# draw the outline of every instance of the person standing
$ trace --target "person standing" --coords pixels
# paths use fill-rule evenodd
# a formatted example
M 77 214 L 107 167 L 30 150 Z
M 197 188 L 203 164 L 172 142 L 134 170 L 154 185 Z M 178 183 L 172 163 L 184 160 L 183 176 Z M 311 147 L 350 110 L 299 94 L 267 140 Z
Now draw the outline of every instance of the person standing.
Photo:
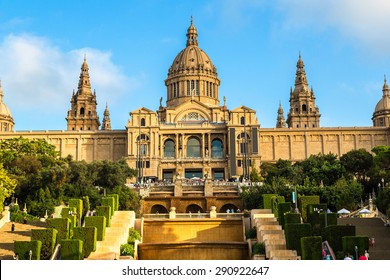
M 369 254 L 367 250 L 365 250 L 365 254 L 364 254 L 367 260 L 369 260 Z

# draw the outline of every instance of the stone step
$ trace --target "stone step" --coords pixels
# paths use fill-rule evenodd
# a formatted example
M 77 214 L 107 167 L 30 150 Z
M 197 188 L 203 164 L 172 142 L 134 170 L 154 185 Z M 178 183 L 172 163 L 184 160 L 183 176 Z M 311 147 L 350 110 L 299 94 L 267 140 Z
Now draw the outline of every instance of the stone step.
M 277 224 L 271 224 L 273 225 L 267 224 L 264 224 L 260 225 L 257 229 L 258 231 L 271 230 L 281 230 L 283 229 L 281 225 Z
M 266 258 L 270 258 L 270 251 L 279 250 L 286 250 L 286 245 L 284 244 L 278 244 L 276 245 L 269 245 L 267 246 L 266 244 Z
M 262 236 L 262 238 L 261 242 L 265 242 L 267 240 L 276 240 L 280 239 L 281 240 L 285 240 L 285 235 L 283 234 L 266 234 Z
M 297 252 L 294 250 L 271 250 L 269 253 L 269 259 L 273 259 L 275 257 L 294 257 L 296 258 L 297 256 Z
M 273 239 L 275 240 L 269 239 L 265 240 L 264 242 L 266 246 L 267 248 L 267 246 L 278 245 L 286 245 L 286 241 L 285 238 L 283 239 Z
M 285 237 L 284 230 L 266 230 L 262 231 L 258 231 L 258 235 L 257 236 L 259 241 L 260 239 L 260 242 L 263 242 L 265 237 L 265 236 L 270 235 L 281 235 L 284 237 L 281 239 L 285 239 Z

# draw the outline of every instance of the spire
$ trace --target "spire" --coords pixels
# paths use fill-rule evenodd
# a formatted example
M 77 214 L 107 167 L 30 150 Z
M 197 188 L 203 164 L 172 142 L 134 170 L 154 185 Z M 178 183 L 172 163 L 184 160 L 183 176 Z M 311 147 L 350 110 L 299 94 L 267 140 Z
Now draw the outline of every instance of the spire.
M 106 107 L 104 113 L 102 124 L 102 128 L 100 129 L 105 130 L 111 130 L 110 114 L 109 111 L 107 101 L 106 103 Z
M 78 90 L 77 94 L 80 95 L 91 95 L 92 93 L 91 89 L 89 73 L 89 69 L 88 65 L 86 61 L 86 55 L 84 55 L 84 59 L 83 63 L 81 67 L 80 77 L 79 79 Z
M 383 93 L 383 96 L 387 96 L 390 95 L 390 92 L 389 87 L 386 80 L 386 75 L 384 75 L 384 80 L 383 91 L 382 89 Z
M 191 15 L 191 22 L 190 26 L 187 31 L 187 41 L 186 45 L 187 47 L 191 45 L 199 46 L 198 45 L 197 36 L 197 31 L 193 23 L 193 18 Z
M 285 128 L 286 126 L 284 115 L 284 113 L 280 100 L 279 103 L 278 114 L 277 119 L 276 128 Z
M 301 57 L 301 53 L 299 51 L 299 58 L 297 62 L 296 78 L 295 82 L 295 86 L 307 87 L 308 85 L 306 77 L 306 75 L 304 67 L 304 63 Z

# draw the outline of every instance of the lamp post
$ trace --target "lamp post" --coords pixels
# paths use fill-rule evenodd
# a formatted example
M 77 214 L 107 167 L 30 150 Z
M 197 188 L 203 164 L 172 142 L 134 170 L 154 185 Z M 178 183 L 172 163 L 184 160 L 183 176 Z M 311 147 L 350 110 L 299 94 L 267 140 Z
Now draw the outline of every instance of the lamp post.
M 297 204 L 297 188 L 295 184 L 294 188 L 294 192 L 292 192 L 292 201 L 295 205 L 295 209 L 294 210 L 295 213 L 299 213 L 299 210 Z M 290 185 L 289 184 L 285 185 L 289 188 L 290 188 Z

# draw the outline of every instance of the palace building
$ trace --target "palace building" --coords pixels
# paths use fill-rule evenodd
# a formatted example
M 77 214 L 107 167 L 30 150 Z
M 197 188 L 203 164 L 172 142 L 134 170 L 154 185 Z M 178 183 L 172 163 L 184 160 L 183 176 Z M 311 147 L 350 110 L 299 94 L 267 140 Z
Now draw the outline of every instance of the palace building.
M 290 106 L 286 120 L 281 105 L 275 111 L 277 117 L 275 128 L 262 128 L 258 122 L 255 109 L 243 105 L 237 108 L 227 108 L 225 96 L 221 99 L 219 88 L 221 82 L 216 67 L 207 53 L 199 47 L 198 32 L 192 20 L 186 35 L 186 43 L 184 49 L 179 52 L 168 69 L 168 75 L 165 81 L 166 89 L 166 104 L 161 101 L 156 104 L 157 110 L 143 107 L 131 110 L 125 129 L 117 130 L 111 128 L 110 115 L 107 104 L 101 124 L 97 111 L 99 95 L 91 90 L 91 79 L 86 57 L 82 63 L 77 90 L 70 97 L 71 106 L 66 116 L 67 126 L 65 131 L 14 131 L 14 120 L 9 109 L 4 102 L 4 96 L 0 83 L 0 139 L 23 137 L 31 139 L 42 138 L 54 145 L 63 157 L 70 155 L 76 160 L 113 160 L 126 159 L 130 167 L 138 170 L 139 179 L 153 179 L 171 181 L 182 178 L 207 178 L 217 180 L 226 180 L 242 176 L 248 178 L 253 165 L 259 170 L 261 162 L 274 162 L 280 159 L 295 161 L 303 160 L 314 154 L 323 154 L 332 153 L 339 156 L 351 150 L 363 148 L 369 151 L 374 147 L 380 145 L 389 145 L 390 107 L 390 91 L 385 78 L 383 89 L 383 94 L 373 113 L 373 127 L 320 127 L 321 114 L 313 90 L 309 85 L 306 75 L 304 62 L 300 54 L 297 61 L 294 87 L 286 91 L 286 98 L 289 97 Z

